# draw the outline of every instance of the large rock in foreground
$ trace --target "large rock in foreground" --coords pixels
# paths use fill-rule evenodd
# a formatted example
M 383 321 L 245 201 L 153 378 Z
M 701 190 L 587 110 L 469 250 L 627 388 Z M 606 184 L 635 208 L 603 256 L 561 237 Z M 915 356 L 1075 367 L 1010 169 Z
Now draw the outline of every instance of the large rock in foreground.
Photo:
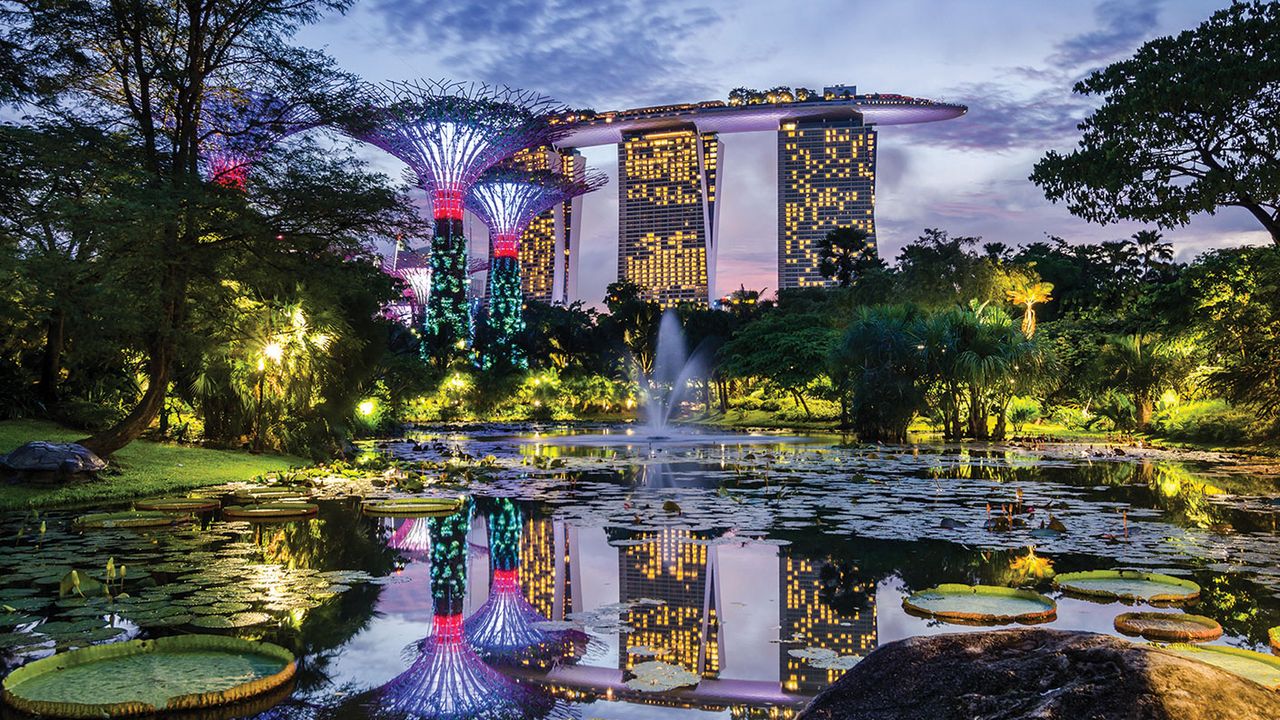
M 0 466 L 12 477 L 23 480 L 46 481 L 67 481 L 87 477 L 106 468 L 107 463 L 84 446 L 74 443 L 54 443 L 34 440 L 19 447 L 6 455 L 0 455 Z
M 1272 720 L 1280 717 L 1280 694 L 1209 665 L 1110 636 L 1039 629 L 1019 629 L 913 638 L 885 645 L 857 665 L 816 698 L 799 717 L 804 720 L 1012 720 L 1026 718 L 1045 720 Z

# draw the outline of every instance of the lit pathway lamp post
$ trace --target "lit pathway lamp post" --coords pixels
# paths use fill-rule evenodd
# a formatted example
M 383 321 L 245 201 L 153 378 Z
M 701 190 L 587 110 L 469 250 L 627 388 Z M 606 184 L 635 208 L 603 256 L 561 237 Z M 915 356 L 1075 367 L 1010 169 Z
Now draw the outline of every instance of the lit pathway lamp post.
M 467 207 L 485 222 L 490 232 L 489 299 L 488 319 L 492 346 L 489 357 L 481 358 L 486 367 L 504 363 L 522 367 L 525 363 L 515 345 L 516 337 L 524 327 L 522 313 L 524 300 L 519 252 L 521 238 L 531 221 L 544 211 L 572 198 L 598 189 L 607 183 L 607 177 L 602 172 L 582 170 L 574 176 L 500 166 L 489 171 L 473 186 L 467 198 Z
M 431 199 L 435 226 L 430 255 L 432 276 L 425 321 L 426 350 L 433 353 L 452 354 L 465 349 L 470 339 L 470 318 L 467 300 L 467 244 L 462 225 L 465 196 L 482 173 L 525 147 L 550 144 L 568 132 L 567 123 L 550 124 L 547 117 L 561 109 L 553 100 L 535 93 L 485 85 L 425 80 L 365 86 L 370 106 L 369 117 L 349 128 L 350 135 L 379 147 L 407 164 Z

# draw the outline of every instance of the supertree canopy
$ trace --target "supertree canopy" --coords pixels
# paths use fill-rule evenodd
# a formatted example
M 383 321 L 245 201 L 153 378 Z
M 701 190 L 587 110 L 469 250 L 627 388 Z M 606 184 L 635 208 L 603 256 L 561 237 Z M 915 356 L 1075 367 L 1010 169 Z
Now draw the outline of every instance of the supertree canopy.
M 417 81 L 368 86 L 374 116 L 367 126 L 350 128 L 353 135 L 382 149 L 406 163 L 431 199 L 436 226 L 431 249 L 432 287 L 424 323 L 429 349 L 437 352 L 453 347 L 464 348 L 471 335 L 467 302 L 467 244 L 462 225 L 464 201 L 470 188 L 485 171 L 526 146 L 550 144 L 568 131 L 568 124 L 549 124 L 546 116 L 561 109 L 555 102 L 536 93 L 486 85 L 433 81 Z
M 520 239 L 531 221 L 541 213 L 568 199 L 596 190 L 607 183 L 607 176 L 600 172 L 583 170 L 575 175 L 565 175 L 542 171 L 532 171 L 500 165 L 487 172 L 472 188 L 467 198 L 467 207 L 485 222 L 490 232 L 489 301 L 489 323 L 493 353 L 504 353 L 505 357 L 490 356 L 483 359 L 486 366 L 503 361 L 519 366 L 525 363 L 515 347 L 515 336 L 523 329 L 523 298 L 519 247 Z
M 459 720 L 475 718 L 506 719 L 537 717 L 551 710 L 555 703 L 549 696 L 521 686 L 487 665 L 468 644 L 463 635 L 462 608 L 466 588 L 467 560 L 467 536 L 470 526 L 470 502 L 458 512 L 445 518 L 427 518 L 431 539 L 431 589 L 434 613 L 432 634 L 421 643 L 421 650 L 409 668 L 376 691 L 378 715 L 435 720 Z
M 291 102 L 267 93 L 219 86 L 207 92 L 201 117 L 200 144 L 205 176 L 209 180 L 229 187 L 243 189 L 252 163 L 259 159 L 272 145 L 286 136 L 321 125 L 319 114 L 308 103 Z

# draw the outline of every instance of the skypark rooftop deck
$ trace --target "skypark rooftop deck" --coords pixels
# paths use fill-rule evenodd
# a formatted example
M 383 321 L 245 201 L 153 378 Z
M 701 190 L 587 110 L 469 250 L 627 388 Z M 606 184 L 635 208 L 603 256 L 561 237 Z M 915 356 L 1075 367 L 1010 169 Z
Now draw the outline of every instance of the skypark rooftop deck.
M 825 118 L 842 119 L 861 116 L 865 124 L 890 125 L 930 122 L 956 118 L 968 112 L 966 106 L 896 95 L 860 95 L 845 99 L 731 105 L 720 100 L 606 112 L 586 117 L 571 114 L 564 119 L 575 127 L 569 134 L 556 144 L 561 147 L 586 147 L 621 143 L 623 133 L 657 131 L 694 125 L 700 132 L 733 133 L 778 130 L 782 122 Z

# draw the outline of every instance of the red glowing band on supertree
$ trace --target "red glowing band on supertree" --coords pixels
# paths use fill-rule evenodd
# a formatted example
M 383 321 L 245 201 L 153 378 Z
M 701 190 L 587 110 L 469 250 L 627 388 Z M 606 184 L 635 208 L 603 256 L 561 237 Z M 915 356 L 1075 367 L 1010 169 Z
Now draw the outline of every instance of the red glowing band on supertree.
M 293 102 L 262 92 L 219 86 L 208 91 L 204 100 L 199 141 L 206 179 L 239 190 L 244 190 L 250 168 L 274 144 L 287 136 L 321 125 L 319 114 L 307 103 Z
M 493 257 L 518 257 L 520 238 L 534 218 L 543 212 L 569 199 L 598 189 L 607 183 L 607 176 L 596 170 L 583 170 L 573 175 L 565 175 L 543 171 L 531 171 L 502 166 L 487 172 L 474 184 L 468 197 L 468 207 L 489 227 L 493 241 Z
M 350 134 L 382 149 L 407 164 L 431 199 L 435 219 L 461 220 L 467 193 L 482 173 L 519 150 L 533 145 L 548 145 L 567 134 L 567 124 L 549 124 L 546 116 L 563 110 L 555 101 L 536 93 L 499 86 L 427 80 L 365 86 L 373 117 L 368 127 L 353 127 Z

